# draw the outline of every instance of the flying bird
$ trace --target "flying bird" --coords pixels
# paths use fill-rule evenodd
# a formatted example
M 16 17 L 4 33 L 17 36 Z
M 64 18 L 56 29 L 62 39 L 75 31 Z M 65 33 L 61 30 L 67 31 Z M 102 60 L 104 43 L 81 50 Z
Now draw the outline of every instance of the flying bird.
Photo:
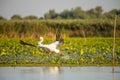
M 20 39 L 20 44 L 34 47 L 38 47 L 41 48 L 47 52 L 54 52 L 58 54 L 60 53 L 60 50 L 56 48 L 58 47 L 56 46 L 59 46 L 64 43 L 64 39 L 61 39 L 59 34 L 57 35 L 56 36 L 56 41 L 52 43 L 48 44 L 44 44 L 42 43 L 44 39 L 43 37 L 40 37 L 40 42 L 39 40 L 38 45 L 33 45 L 25 42 L 21 40 Z

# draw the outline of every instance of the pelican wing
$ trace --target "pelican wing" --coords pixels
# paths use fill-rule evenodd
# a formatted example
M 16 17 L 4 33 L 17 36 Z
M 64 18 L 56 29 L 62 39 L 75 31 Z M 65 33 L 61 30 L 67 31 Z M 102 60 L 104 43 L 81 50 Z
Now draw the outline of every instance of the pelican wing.
M 64 39 L 60 39 L 59 42 L 59 46 L 63 44 L 64 43 Z
M 21 40 L 20 39 L 20 44 L 29 46 L 36 47 L 36 46 L 25 42 Z
M 42 47 L 43 50 L 47 52 L 50 52 L 50 49 L 45 47 Z
M 59 41 L 60 39 L 60 34 L 56 34 L 56 41 Z
M 62 39 L 60 33 L 59 33 L 57 34 L 56 35 L 56 43 L 58 41 L 57 45 L 55 46 L 59 46 L 64 43 L 64 39 Z

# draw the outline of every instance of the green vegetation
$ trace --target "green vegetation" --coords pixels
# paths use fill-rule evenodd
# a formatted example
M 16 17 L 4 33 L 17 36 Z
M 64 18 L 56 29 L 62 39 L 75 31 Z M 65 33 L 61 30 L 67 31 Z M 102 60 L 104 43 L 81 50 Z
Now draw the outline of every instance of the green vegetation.
M 38 17 L 34 15 L 30 15 L 23 17 L 22 18 L 20 14 L 14 14 L 11 18 L 11 20 L 15 20 L 30 19 L 99 19 L 97 18 L 101 19 L 99 18 L 106 19 L 114 19 L 115 15 L 117 15 L 120 20 L 120 9 L 113 9 L 107 12 L 104 11 L 101 6 L 97 6 L 94 8 L 88 10 L 84 10 L 80 7 L 79 6 L 71 9 L 66 9 L 62 11 L 59 13 L 57 13 L 54 9 L 50 10 L 44 14 L 44 17 L 42 17 L 38 18 Z M 0 15 L 0 20 L 7 20 L 2 16 Z
M 116 15 L 120 18 L 120 9 L 116 10 L 118 9 L 114 9 L 108 12 L 104 12 L 104 11 L 101 6 L 96 6 L 96 7 L 89 10 L 84 11 L 86 10 L 84 10 L 80 7 L 73 8 L 69 10 L 68 9 L 61 11 L 63 12 L 57 13 L 56 12 L 54 9 L 50 10 L 46 13 L 44 14 L 44 18 L 47 19 L 92 19 L 90 18 L 95 19 L 102 18 L 106 19 L 106 18 L 110 19 L 114 19 L 115 14 Z
M 70 19 L 66 20 L 61 19 L 59 20 L 11 20 L 7 21 L 3 20 L 0 21 L 0 37 L 2 38 L 6 37 L 7 38 L 29 38 L 27 37 L 34 38 L 38 38 L 39 35 L 45 36 L 49 37 L 49 36 L 53 37 L 58 30 L 64 35 L 68 37 L 84 37 L 82 36 L 89 37 L 112 37 L 113 35 L 113 33 L 114 19 L 87 19 L 83 20 L 77 19 L 72 19 L 74 20 Z M 120 20 L 120 19 L 117 19 L 117 22 L 116 37 L 120 37 L 120 27 L 119 29 L 120 23 L 119 24 Z
M 73 8 L 69 10 L 66 9 L 59 13 L 55 13 L 57 12 L 54 10 L 50 10 L 46 13 L 45 13 L 43 18 L 38 18 L 38 17 L 34 15 L 29 15 L 24 17 L 20 17 L 22 16 L 18 14 L 14 14 L 11 18 L 10 20 L 5 19 L 4 17 L 0 15 L 0 38 L 38 38 L 39 35 L 50 37 L 54 37 L 55 36 L 54 34 L 59 30 L 60 33 L 64 35 L 62 36 L 73 37 L 111 37 L 113 36 L 112 32 L 113 33 L 114 20 L 115 16 L 117 16 L 116 31 L 116 37 L 120 37 L 120 16 L 120 10 L 118 9 L 114 9 L 108 12 L 104 12 L 104 11 L 101 6 L 96 6 L 96 7 L 89 10 L 84 10 L 80 7 Z
M 36 48 L 25 46 L 19 44 L 19 39 L 0 39 L 0 65 L 3 66 L 7 64 L 8 65 L 30 65 L 34 64 L 34 66 L 37 65 L 72 65 L 100 65 L 104 64 L 105 65 L 109 65 L 111 64 L 112 44 L 112 39 L 110 38 L 85 38 L 87 39 L 81 38 L 66 38 L 65 41 L 65 43 L 61 46 L 59 48 L 63 54 L 64 55 L 61 55 L 53 53 L 49 52 L 51 53 L 46 52 L 41 49 L 36 47 Z M 116 39 L 115 52 L 115 65 L 119 65 L 120 63 L 120 39 L 118 39 L 120 38 Z M 25 41 L 32 44 L 37 45 L 37 40 L 33 40 L 23 39 Z M 49 39 L 45 39 L 45 42 L 43 43 L 49 43 L 53 41 L 54 40 Z

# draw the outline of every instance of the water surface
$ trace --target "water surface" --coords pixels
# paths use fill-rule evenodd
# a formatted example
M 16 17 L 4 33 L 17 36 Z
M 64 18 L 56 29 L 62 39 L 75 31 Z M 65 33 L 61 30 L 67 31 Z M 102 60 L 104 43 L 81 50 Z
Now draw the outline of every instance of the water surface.
M 120 80 L 120 67 L 115 67 L 115 73 L 112 73 L 112 67 L 0 67 L 0 80 Z

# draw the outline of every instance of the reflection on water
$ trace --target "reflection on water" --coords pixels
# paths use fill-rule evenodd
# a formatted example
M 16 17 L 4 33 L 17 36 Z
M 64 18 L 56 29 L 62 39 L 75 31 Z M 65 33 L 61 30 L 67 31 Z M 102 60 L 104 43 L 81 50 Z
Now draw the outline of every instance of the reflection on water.
M 110 67 L 0 67 L 0 80 L 120 80 L 120 67 L 115 67 L 115 73 L 112 73 L 112 68 Z
M 114 78 L 114 73 L 112 73 L 112 80 L 116 80 Z
M 43 68 L 43 71 L 46 73 L 50 72 L 51 73 L 58 74 L 59 72 L 59 68 L 57 67 L 47 67 Z

